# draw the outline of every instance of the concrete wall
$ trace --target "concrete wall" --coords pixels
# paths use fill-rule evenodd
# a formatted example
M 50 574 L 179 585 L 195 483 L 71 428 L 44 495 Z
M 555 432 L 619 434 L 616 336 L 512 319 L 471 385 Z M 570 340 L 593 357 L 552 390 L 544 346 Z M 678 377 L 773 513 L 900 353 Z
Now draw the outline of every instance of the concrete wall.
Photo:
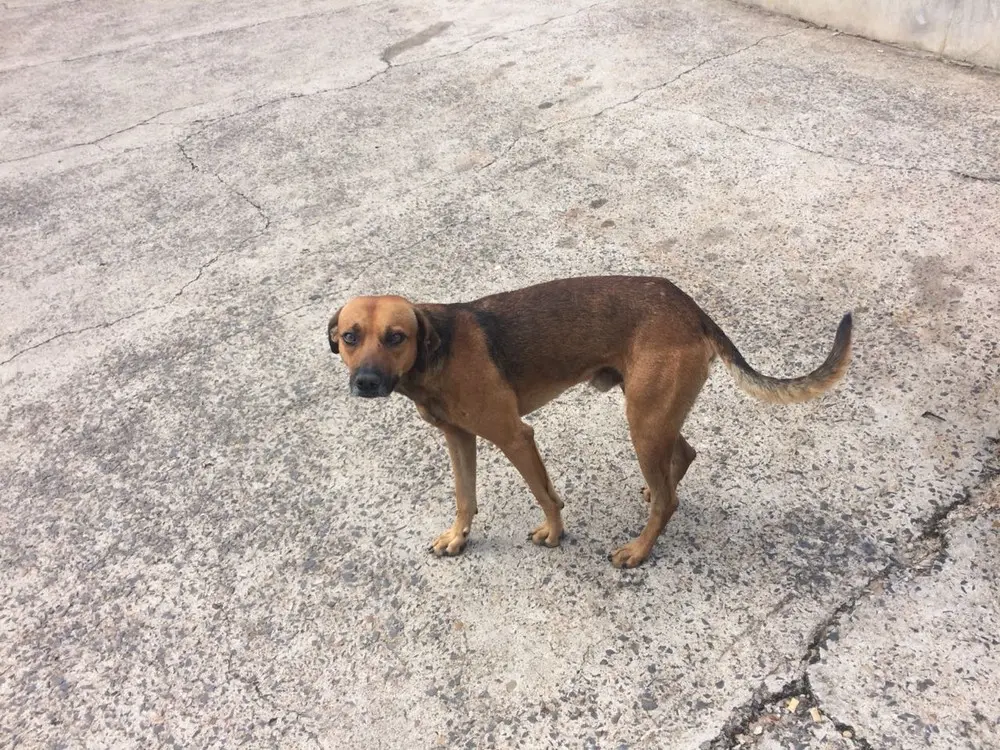
M 738 0 L 744 3 L 795 17 L 809 22 L 877 40 L 902 44 L 954 59 L 1000 69 L 1000 0 Z

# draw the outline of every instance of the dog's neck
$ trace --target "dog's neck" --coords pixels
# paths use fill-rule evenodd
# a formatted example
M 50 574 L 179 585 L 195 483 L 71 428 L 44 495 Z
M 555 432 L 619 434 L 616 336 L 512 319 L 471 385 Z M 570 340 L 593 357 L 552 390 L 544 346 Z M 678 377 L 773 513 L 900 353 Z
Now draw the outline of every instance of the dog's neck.
M 437 386 L 436 372 L 425 372 L 419 373 L 411 371 L 401 378 L 395 390 L 413 401 L 422 418 L 434 425 L 439 426 L 449 421 L 443 389 Z
M 420 370 L 413 368 L 404 374 L 399 380 L 395 390 L 419 404 L 425 401 L 440 398 L 444 389 L 440 382 L 440 377 L 444 362 L 437 361 L 430 368 Z
M 411 370 L 403 375 L 398 382 L 396 386 L 395 391 L 411 399 L 416 403 L 420 403 L 427 394 L 427 390 L 424 386 L 424 381 L 426 378 L 426 373 L 418 373 Z

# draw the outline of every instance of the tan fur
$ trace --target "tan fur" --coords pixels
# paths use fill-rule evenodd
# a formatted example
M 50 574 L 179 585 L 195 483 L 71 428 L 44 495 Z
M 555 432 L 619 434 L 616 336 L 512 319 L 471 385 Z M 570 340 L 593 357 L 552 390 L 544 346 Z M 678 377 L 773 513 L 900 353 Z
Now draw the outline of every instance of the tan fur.
M 559 280 L 466 303 L 447 305 L 415 305 L 400 297 L 362 297 L 351 300 L 332 317 L 328 332 L 331 348 L 340 355 L 350 370 L 352 393 L 376 397 L 396 390 L 414 401 L 420 416 L 443 431 L 454 472 L 457 513 L 453 525 L 430 545 L 435 555 L 457 555 L 467 543 L 478 507 L 476 495 L 476 437 L 495 443 L 518 470 L 545 514 L 543 523 L 529 534 L 533 542 L 556 547 L 562 535 L 561 500 L 551 482 L 534 441 L 532 428 L 520 419 L 575 384 L 588 382 L 600 391 L 621 386 L 626 398 L 626 414 L 650 503 L 650 518 L 639 537 L 610 554 L 617 567 L 633 567 L 645 560 L 677 505 L 676 488 L 697 453 L 681 435 L 681 428 L 708 375 L 711 362 L 718 355 L 741 388 L 761 400 L 790 403 L 812 398 L 829 388 L 846 373 L 851 351 L 851 317 L 845 316 L 827 360 L 811 374 L 793 379 L 772 379 L 753 370 L 721 329 L 686 295 L 666 280 L 640 277 L 593 277 Z

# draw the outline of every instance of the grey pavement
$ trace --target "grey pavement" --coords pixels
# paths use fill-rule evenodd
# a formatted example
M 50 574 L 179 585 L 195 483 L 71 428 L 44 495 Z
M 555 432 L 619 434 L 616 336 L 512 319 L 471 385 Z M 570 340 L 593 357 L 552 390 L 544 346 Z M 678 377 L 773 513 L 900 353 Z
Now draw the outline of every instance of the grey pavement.
M 0 21 L 0 746 L 32 748 L 207 747 L 1000 748 L 1000 350 L 1000 77 L 717 0 L 314 2 L 6 2 Z M 437 560 L 425 548 L 452 520 L 451 476 L 443 443 L 401 396 L 376 404 L 348 398 L 346 374 L 325 344 L 326 319 L 349 295 L 393 291 L 421 301 L 457 301 L 560 276 L 597 273 L 666 275 L 698 300 L 761 371 L 800 375 L 822 360 L 842 312 L 855 311 L 855 359 L 846 381 L 822 399 L 798 406 L 764 406 L 745 397 L 719 368 L 685 429 L 699 456 L 680 487 L 680 508 L 644 568 L 615 571 L 605 556 L 641 528 L 645 512 L 619 394 L 574 389 L 530 418 L 550 472 L 566 503 L 567 538 L 559 550 L 537 549 L 525 537 L 540 515 L 515 472 L 491 446 L 480 446 L 480 514 L 464 556 Z

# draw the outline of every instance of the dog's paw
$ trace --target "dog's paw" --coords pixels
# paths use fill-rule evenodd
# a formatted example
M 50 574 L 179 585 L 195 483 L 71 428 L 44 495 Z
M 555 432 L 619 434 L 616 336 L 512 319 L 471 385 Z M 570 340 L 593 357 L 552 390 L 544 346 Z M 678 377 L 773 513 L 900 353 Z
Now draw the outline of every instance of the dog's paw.
M 632 568 L 636 567 L 646 560 L 649 554 L 649 550 L 635 540 L 610 553 L 609 558 L 613 566 L 617 568 Z
M 558 547 L 563 533 L 561 526 L 555 530 L 550 525 L 548 521 L 546 521 L 531 532 L 528 537 L 535 545 L 542 545 L 550 547 Z
M 438 556 L 454 556 L 460 554 L 465 548 L 471 530 L 469 527 L 461 528 L 453 527 L 440 535 L 430 546 L 429 551 Z
M 651 501 L 651 494 L 648 486 L 644 486 L 641 491 L 642 496 L 645 502 L 648 503 Z

